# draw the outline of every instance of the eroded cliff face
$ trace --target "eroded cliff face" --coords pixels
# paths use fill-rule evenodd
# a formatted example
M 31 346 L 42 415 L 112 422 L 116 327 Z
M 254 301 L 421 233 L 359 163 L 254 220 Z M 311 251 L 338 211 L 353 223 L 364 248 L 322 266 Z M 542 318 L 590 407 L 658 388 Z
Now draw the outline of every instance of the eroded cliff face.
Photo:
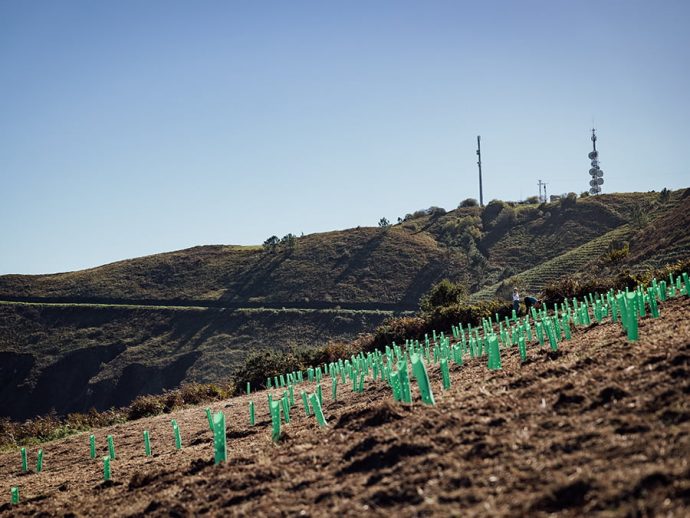
M 100 410 L 127 405 L 139 395 L 160 393 L 191 381 L 204 382 L 227 381 L 249 351 L 261 347 L 285 349 L 295 345 L 305 346 L 322 344 L 331 339 L 350 340 L 358 334 L 377 326 L 389 314 L 365 312 L 253 310 L 237 311 L 214 309 L 157 309 L 0 304 L 0 416 L 20 420 L 54 411 L 61 415 L 73 412 L 85 412 L 92 408 Z

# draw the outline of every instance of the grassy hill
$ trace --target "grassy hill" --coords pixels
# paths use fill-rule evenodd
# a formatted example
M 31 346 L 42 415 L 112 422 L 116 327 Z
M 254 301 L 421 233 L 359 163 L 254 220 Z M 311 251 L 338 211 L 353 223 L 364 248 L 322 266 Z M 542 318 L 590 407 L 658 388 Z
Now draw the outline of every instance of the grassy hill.
M 687 191 L 676 191 L 663 196 L 658 193 L 611 194 L 542 204 L 515 204 L 493 201 L 484 208 L 467 207 L 449 211 L 433 208 L 409 214 L 402 223 L 386 228 L 358 228 L 297 237 L 294 247 L 263 248 L 214 245 L 126 260 L 86 270 L 48 275 L 0 275 L 0 415 L 23 417 L 55 408 L 60 413 L 126 403 L 138 394 L 159 392 L 185 381 L 212 381 L 229 378 L 250 350 L 260 347 L 284 349 L 297 346 L 314 346 L 332 340 L 348 340 L 379 325 L 386 317 L 417 309 L 419 298 L 443 277 L 466 283 L 474 300 L 491 298 L 512 284 L 535 291 L 553 279 L 597 268 L 605 271 L 611 242 L 628 241 L 630 253 L 615 266 L 664 263 L 668 259 L 690 257 L 690 243 L 686 232 L 690 210 Z M 114 387 L 120 387 L 118 400 L 109 395 Z M 68 379 L 57 392 L 49 388 Z

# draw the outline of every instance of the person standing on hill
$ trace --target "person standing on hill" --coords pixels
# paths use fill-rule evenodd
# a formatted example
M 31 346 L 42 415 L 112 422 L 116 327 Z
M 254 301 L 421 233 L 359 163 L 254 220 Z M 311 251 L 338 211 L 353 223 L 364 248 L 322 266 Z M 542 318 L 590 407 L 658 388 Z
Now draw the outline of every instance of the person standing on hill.
M 520 305 L 520 298 L 519 294 L 518 289 L 516 286 L 513 291 L 513 308 L 517 315 L 518 311 L 519 313 Z

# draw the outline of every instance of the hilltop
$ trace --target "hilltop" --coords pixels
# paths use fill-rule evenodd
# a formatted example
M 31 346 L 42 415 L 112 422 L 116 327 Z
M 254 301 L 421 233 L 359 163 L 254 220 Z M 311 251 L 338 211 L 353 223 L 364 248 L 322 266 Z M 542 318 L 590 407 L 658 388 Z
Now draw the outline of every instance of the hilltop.
M 297 237 L 293 246 L 262 247 L 206 246 L 126 260 L 82 271 L 45 275 L 0 275 L 0 415 L 24 418 L 53 409 L 61 414 L 126 404 L 139 394 L 158 393 L 186 381 L 209 382 L 228 379 L 250 351 L 263 347 L 281 350 L 350 341 L 363 332 L 369 332 L 389 318 L 417 310 L 420 297 L 444 277 L 467 285 L 473 300 L 504 298 L 513 285 L 534 292 L 556 279 L 588 272 L 664 265 L 668 259 L 690 258 L 690 242 L 684 232 L 690 201 L 688 190 L 662 193 L 624 193 L 582 198 L 569 197 L 553 203 L 521 204 L 493 201 L 484 208 L 468 206 L 449 211 L 434 207 L 409 214 L 400 223 L 383 228 L 366 227 Z

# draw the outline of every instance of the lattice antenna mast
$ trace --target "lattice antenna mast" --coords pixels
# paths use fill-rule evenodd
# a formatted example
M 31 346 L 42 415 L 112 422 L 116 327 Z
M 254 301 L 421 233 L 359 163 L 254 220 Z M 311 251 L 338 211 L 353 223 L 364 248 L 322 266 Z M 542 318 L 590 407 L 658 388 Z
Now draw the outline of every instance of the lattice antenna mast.
M 595 195 L 602 192 L 602 186 L 604 182 L 603 175 L 603 171 L 600 167 L 600 163 L 598 158 L 599 154 L 596 148 L 597 137 L 595 132 L 595 128 L 592 128 L 592 133 L 591 138 L 593 149 L 588 155 L 588 157 L 591 161 L 591 168 L 588 170 L 591 177 L 589 184 L 590 185 L 589 194 Z

